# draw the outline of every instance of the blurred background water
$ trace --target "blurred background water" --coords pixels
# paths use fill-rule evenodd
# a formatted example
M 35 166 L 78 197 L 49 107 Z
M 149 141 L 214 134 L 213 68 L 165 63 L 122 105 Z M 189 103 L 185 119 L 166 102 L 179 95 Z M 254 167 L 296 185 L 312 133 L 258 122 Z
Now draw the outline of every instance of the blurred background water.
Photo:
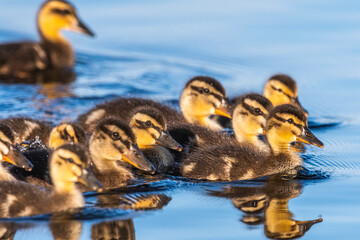
M 285 73 L 291 75 L 298 83 L 300 100 L 310 114 L 310 120 L 320 127 L 312 130 L 326 144 L 324 149 L 308 148 L 304 156 L 306 168 L 310 173 L 299 179 L 275 187 L 268 183 L 260 182 L 216 184 L 192 183 L 177 179 L 164 179 L 157 185 L 151 185 L 134 191 L 147 197 L 160 196 L 159 209 L 131 211 L 113 207 L 109 210 L 98 206 L 99 199 L 94 196 L 87 196 L 87 208 L 74 220 L 57 224 L 47 216 L 37 219 L 21 220 L 14 228 L 20 228 L 15 234 L 15 239 L 61 239 L 56 233 L 74 229 L 73 239 L 95 239 L 95 232 L 104 232 L 108 228 L 122 233 L 120 239 L 204 239 L 267 239 L 276 228 L 265 221 L 271 216 L 270 206 L 251 213 L 244 211 L 238 204 L 246 203 L 254 207 L 264 201 L 266 206 L 287 202 L 288 221 L 323 218 L 323 222 L 315 225 L 304 235 L 302 239 L 358 239 L 357 227 L 360 223 L 360 110 L 358 95 L 360 88 L 360 26 L 360 1 L 280 0 L 269 1 L 207 0 L 100 1 L 76 0 L 75 4 L 81 17 L 96 33 L 95 40 L 69 32 L 64 33 L 72 42 L 77 54 L 76 79 L 70 83 L 26 84 L 0 83 L 0 113 L 2 118 L 10 116 L 29 116 L 53 121 L 72 120 L 95 104 L 119 96 L 139 96 L 177 105 L 180 92 L 188 79 L 196 75 L 209 75 L 221 81 L 230 97 L 250 91 L 261 92 L 264 82 L 274 73 Z M 38 0 L 1 0 L 0 42 L 30 39 L 38 39 L 35 22 L 36 13 L 42 1 Z M 259 202 L 255 196 L 262 196 Z M 127 199 L 130 195 L 124 190 Z

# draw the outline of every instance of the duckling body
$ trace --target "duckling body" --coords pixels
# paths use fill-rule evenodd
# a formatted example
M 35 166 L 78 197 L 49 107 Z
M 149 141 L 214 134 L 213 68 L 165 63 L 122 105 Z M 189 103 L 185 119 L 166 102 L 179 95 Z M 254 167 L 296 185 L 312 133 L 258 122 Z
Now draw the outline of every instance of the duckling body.
M 126 121 L 127 116 L 137 108 L 142 107 L 146 107 L 158 110 L 164 116 L 167 123 L 185 123 L 187 122 L 218 130 L 221 129 L 219 125 L 209 119 L 210 115 L 214 115 L 218 114 L 222 115 L 229 116 L 226 111 L 227 103 L 225 90 L 217 80 L 209 77 L 198 76 L 191 79 L 190 80 L 185 87 L 181 95 L 180 102 L 180 107 L 183 115 L 174 109 L 151 100 L 136 98 L 119 98 L 99 105 L 79 117 L 78 121 L 85 130 L 85 131 L 89 132 L 95 127 L 98 122 L 107 117 L 113 117 Z
M 93 34 L 79 19 L 74 7 L 68 2 L 61 0 L 51 0 L 44 3 L 39 10 L 37 20 L 38 30 L 41 38 L 40 42 L 28 42 L 8 43 L 0 45 L 0 75 L 3 76 L 13 77 L 22 79 L 30 77 L 33 73 L 50 69 L 64 69 L 73 67 L 75 59 L 75 55 L 70 43 L 59 33 L 63 29 L 68 29 L 93 36 Z
M 266 135 L 268 140 L 270 151 L 262 151 L 250 145 L 225 145 L 213 147 L 195 152 L 185 159 L 181 165 L 181 172 L 184 177 L 199 179 L 204 179 L 220 181 L 228 181 L 252 179 L 284 172 L 290 172 L 298 166 L 302 166 L 302 160 L 297 154 L 291 151 L 289 147 L 290 143 L 297 139 L 321 147 L 324 145 L 311 133 L 307 127 L 307 121 L 306 117 L 300 108 L 292 105 L 282 105 L 273 109 L 269 114 L 266 125 Z
M 86 142 L 84 131 L 75 123 L 62 123 L 51 129 L 51 125 L 45 122 L 27 118 L 10 118 L 3 121 L 15 127 L 16 131 L 15 131 L 17 142 L 22 145 L 24 155 L 34 166 L 31 172 L 29 172 L 17 167 L 11 167 L 10 172 L 16 179 L 44 187 L 50 188 L 52 183 L 51 181 L 49 169 L 49 157 L 54 149 L 66 143 L 74 143 L 85 146 Z
M 28 216 L 45 213 L 64 211 L 73 208 L 84 207 L 84 200 L 81 192 L 75 187 L 75 182 L 81 182 L 90 186 L 93 190 L 97 189 L 101 186 L 92 174 L 90 169 L 88 168 L 90 161 L 85 151 L 80 146 L 76 145 L 67 144 L 62 146 L 53 152 L 50 165 L 51 171 L 51 175 L 54 186 L 53 192 L 49 192 L 41 187 L 22 182 L 0 182 L 0 194 L 1 198 L 0 205 L 0 216 L 4 218 L 15 217 Z

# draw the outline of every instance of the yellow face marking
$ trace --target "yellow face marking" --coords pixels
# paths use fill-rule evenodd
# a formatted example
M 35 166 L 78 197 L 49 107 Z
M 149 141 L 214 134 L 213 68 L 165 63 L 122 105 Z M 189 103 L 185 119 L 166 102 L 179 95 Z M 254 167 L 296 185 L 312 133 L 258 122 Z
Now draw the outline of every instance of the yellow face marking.
M 71 30 L 78 22 L 75 10 L 72 5 L 59 1 L 50 1 L 43 5 L 38 14 L 38 24 L 40 31 L 47 39 L 54 40 L 61 39 L 60 30 L 65 29 Z M 69 13 L 67 14 L 60 14 L 56 12 L 57 10 L 66 11 Z
M 292 99 L 289 98 L 289 96 L 292 98 L 296 98 L 298 93 L 297 94 L 297 89 L 295 89 L 295 92 L 291 91 L 288 87 L 278 80 L 272 79 L 266 83 L 264 90 L 264 96 L 270 100 L 274 106 L 277 106 L 283 104 L 292 103 Z M 280 92 L 275 89 L 281 89 L 282 92 Z
M 76 136 L 74 128 L 69 124 L 63 123 L 65 124 L 61 124 L 52 129 L 49 139 L 49 147 L 52 148 L 57 148 L 62 145 L 66 143 L 70 143 L 75 142 L 73 143 L 78 143 L 78 139 Z M 67 140 L 69 139 L 65 139 L 62 137 L 68 135 L 64 132 L 67 132 L 69 136 L 73 139 L 70 141 Z
M 156 139 L 160 137 L 160 132 L 155 129 L 151 126 L 145 129 L 143 128 L 138 127 L 139 123 L 138 124 L 137 120 L 145 123 L 148 121 L 153 125 L 158 128 L 163 130 L 163 127 L 153 118 L 148 115 L 141 113 L 137 113 L 131 118 L 130 122 L 130 126 L 132 129 L 136 137 L 138 146 L 141 148 L 145 148 L 156 144 Z

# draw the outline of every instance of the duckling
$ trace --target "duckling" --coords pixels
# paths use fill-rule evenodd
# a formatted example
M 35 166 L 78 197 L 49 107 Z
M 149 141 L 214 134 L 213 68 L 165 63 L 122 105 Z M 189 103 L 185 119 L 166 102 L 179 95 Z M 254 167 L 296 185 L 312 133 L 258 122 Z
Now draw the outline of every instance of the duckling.
M 18 78 L 26 78 L 35 72 L 51 69 L 65 69 L 73 67 L 75 60 L 75 55 L 70 43 L 59 33 L 64 29 L 86 34 L 91 36 L 95 36 L 84 23 L 80 20 L 74 7 L 71 3 L 63 0 L 50 0 L 43 3 L 37 15 L 37 24 L 39 33 L 41 38 L 40 42 L 28 42 L 8 43 L 0 45 L 0 75 Z
M 11 118 L 4 120 L 17 128 L 16 129 L 17 142 L 23 141 L 25 142 L 20 143 L 24 155 L 34 166 L 32 172 L 27 172 L 20 168 L 12 167 L 10 171 L 15 178 L 33 184 L 49 188 L 51 183 L 49 168 L 49 156 L 53 150 L 66 143 L 75 143 L 85 147 L 86 143 L 85 132 L 76 124 L 71 122 L 59 124 L 52 129 L 46 122 L 36 120 L 27 118 Z
M 25 146 L 33 143 L 36 141 L 39 145 L 43 145 L 49 148 L 54 149 L 66 143 L 71 143 L 69 142 L 77 143 L 81 145 L 85 145 L 86 141 L 84 130 L 77 124 L 72 122 L 61 123 L 54 127 L 52 127 L 51 123 L 47 122 L 26 117 L 10 117 L 12 118 L 2 119 L 1 122 L 6 124 L 10 126 L 13 130 L 15 137 L 15 144 Z
M 304 112 L 307 117 L 309 113 L 303 108 L 299 101 L 298 96 L 298 92 L 297 85 L 296 81 L 289 76 L 284 74 L 277 74 L 269 78 L 264 87 L 263 95 L 271 101 L 274 106 L 277 106 L 283 104 L 292 104 L 298 106 Z
M 3 123 L 0 123 L 0 160 L 3 162 L 7 162 L 24 169 L 27 171 L 31 171 L 33 167 L 32 163 L 28 161 L 20 151 L 14 144 L 15 139 L 13 131 L 9 126 Z M 8 169 L 1 164 L 0 165 L 0 181 L 11 181 L 16 180 L 14 176 L 10 173 Z
M 184 177 L 199 179 L 203 179 L 221 181 L 228 181 L 252 179 L 275 174 L 291 172 L 297 168 L 302 166 L 302 160 L 298 155 L 290 150 L 289 145 L 296 140 L 323 148 L 323 143 L 315 137 L 307 127 L 307 119 L 302 110 L 298 107 L 293 105 L 286 104 L 275 107 L 271 110 L 267 118 L 266 129 L 266 135 L 270 150 L 267 152 L 261 151 L 251 146 L 246 145 L 242 146 L 225 144 L 221 146 L 212 147 L 195 152 L 182 162 L 181 167 L 181 172 Z
M 262 95 L 254 93 L 249 93 L 237 98 L 235 107 L 232 114 L 232 123 L 236 140 L 236 142 L 233 137 L 226 134 L 208 129 L 197 125 L 189 124 L 170 124 L 169 131 L 176 141 L 180 142 L 180 144 L 184 146 L 185 150 L 184 152 L 176 155 L 177 161 L 182 159 L 195 150 L 207 148 L 213 146 L 223 145 L 225 143 L 237 145 L 238 144 L 248 144 L 265 151 L 268 150 L 267 145 L 258 138 L 259 134 L 263 134 L 265 128 L 266 120 L 269 111 L 271 110 L 272 106 L 271 102 Z
M 146 158 L 140 150 L 136 142 L 136 138 L 130 127 L 122 121 L 113 118 L 109 118 L 100 122 L 94 130 L 90 137 L 89 144 L 89 150 L 93 165 L 91 165 L 96 177 L 103 183 L 105 188 L 113 188 L 125 185 L 127 180 L 134 179 L 135 175 L 131 167 L 132 166 L 146 172 L 154 173 L 155 169 L 151 163 Z
M 189 80 L 181 94 L 180 102 L 180 106 L 183 116 L 176 110 L 162 104 L 150 100 L 135 98 L 120 98 L 98 105 L 84 114 L 79 116 L 78 121 L 85 130 L 86 132 L 90 132 L 100 120 L 109 117 L 113 117 L 121 119 L 123 115 L 128 115 L 129 112 L 133 112 L 135 108 L 142 106 L 146 106 L 153 109 L 157 109 L 165 118 L 167 123 L 184 123 L 188 122 L 220 131 L 221 126 L 209 118 L 212 115 L 222 115 L 230 118 L 230 116 L 227 110 L 227 105 L 228 103 L 225 90 L 221 84 L 215 79 L 210 77 L 198 76 Z
M 23 182 L 18 181 L 14 182 L 0 182 L 0 216 L 4 218 L 28 216 L 53 212 L 65 211 L 72 208 L 79 208 L 84 206 L 84 199 L 81 192 L 77 188 L 74 183 L 78 182 L 82 183 L 94 190 L 101 189 L 101 185 L 95 177 L 89 167 L 90 161 L 86 151 L 81 147 L 75 144 L 65 144 L 54 151 L 51 156 L 50 165 L 51 176 L 54 186 L 54 190 L 50 192 L 40 187 Z
M 166 173 L 172 170 L 174 163 L 174 158 L 169 149 L 172 149 L 176 151 L 182 151 L 182 146 L 173 139 L 167 129 L 167 126 L 165 118 L 160 111 L 146 107 L 140 107 L 134 111 L 131 115 L 130 123 L 129 125 L 134 133 L 136 138 L 137 144 L 143 153 L 146 157 L 153 165 L 158 173 Z

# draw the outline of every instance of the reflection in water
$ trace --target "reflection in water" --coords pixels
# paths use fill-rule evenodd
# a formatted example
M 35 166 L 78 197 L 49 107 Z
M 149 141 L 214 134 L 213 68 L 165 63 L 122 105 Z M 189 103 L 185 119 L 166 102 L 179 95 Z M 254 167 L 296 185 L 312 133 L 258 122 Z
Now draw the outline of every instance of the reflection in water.
M 140 210 L 150 210 L 161 209 L 165 206 L 170 202 L 171 198 L 164 194 L 151 194 L 147 195 L 141 194 L 113 194 L 109 195 L 101 195 L 97 196 L 98 200 L 97 204 L 99 207 L 118 208 L 124 209 L 129 210 L 127 209 Z
M 120 220 L 116 221 L 104 222 L 98 224 L 94 224 L 92 227 L 91 232 L 91 239 L 94 240 L 134 240 L 135 238 L 135 231 L 133 222 L 132 218 L 128 220 Z
M 301 193 L 302 187 L 301 183 L 296 181 L 280 181 L 268 180 L 265 185 L 247 186 L 232 186 L 226 187 L 220 191 L 209 191 L 209 195 L 220 197 L 230 198 L 236 208 L 245 213 L 241 221 L 250 226 L 264 224 L 264 231 L 266 236 L 275 239 L 290 239 L 302 237 L 315 223 L 322 222 L 322 218 L 306 221 L 300 221 L 293 219 L 293 215 L 288 206 L 288 202 L 290 199 L 298 197 Z
M 109 195 L 98 195 L 98 206 L 102 208 L 119 208 L 129 210 L 155 210 L 160 209 L 167 205 L 170 202 L 171 198 L 164 194 L 113 194 Z M 79 220 L 75 220 L 77 214 L 82 213 L 77 210 L 71 211 L 60 213 L 54 213 L 49 220 L 49 228 L 54 240 L 79 240 L 82 234 L 83 222 Z M 101 240 L 130 240 L 135 239 L 135 233 L 134 224 L 132 219 L 128 219 L 124 220 L 106 221 L 94 224 L 91 229 L 91 239 Z M 9 240 L 14 239 L 16 232 L 24 229 L 37 227 L 35 222 L 30 223 L 4 222 L 0 222 L 0 239 Z
M 82 222 L 74 220 L 65 220 L 61 221 L 52 221 L 49 223 L 49 227 L 53 236 L 54 240 L 79 240 L 82 233 L 82 226 L 83 226 Z

